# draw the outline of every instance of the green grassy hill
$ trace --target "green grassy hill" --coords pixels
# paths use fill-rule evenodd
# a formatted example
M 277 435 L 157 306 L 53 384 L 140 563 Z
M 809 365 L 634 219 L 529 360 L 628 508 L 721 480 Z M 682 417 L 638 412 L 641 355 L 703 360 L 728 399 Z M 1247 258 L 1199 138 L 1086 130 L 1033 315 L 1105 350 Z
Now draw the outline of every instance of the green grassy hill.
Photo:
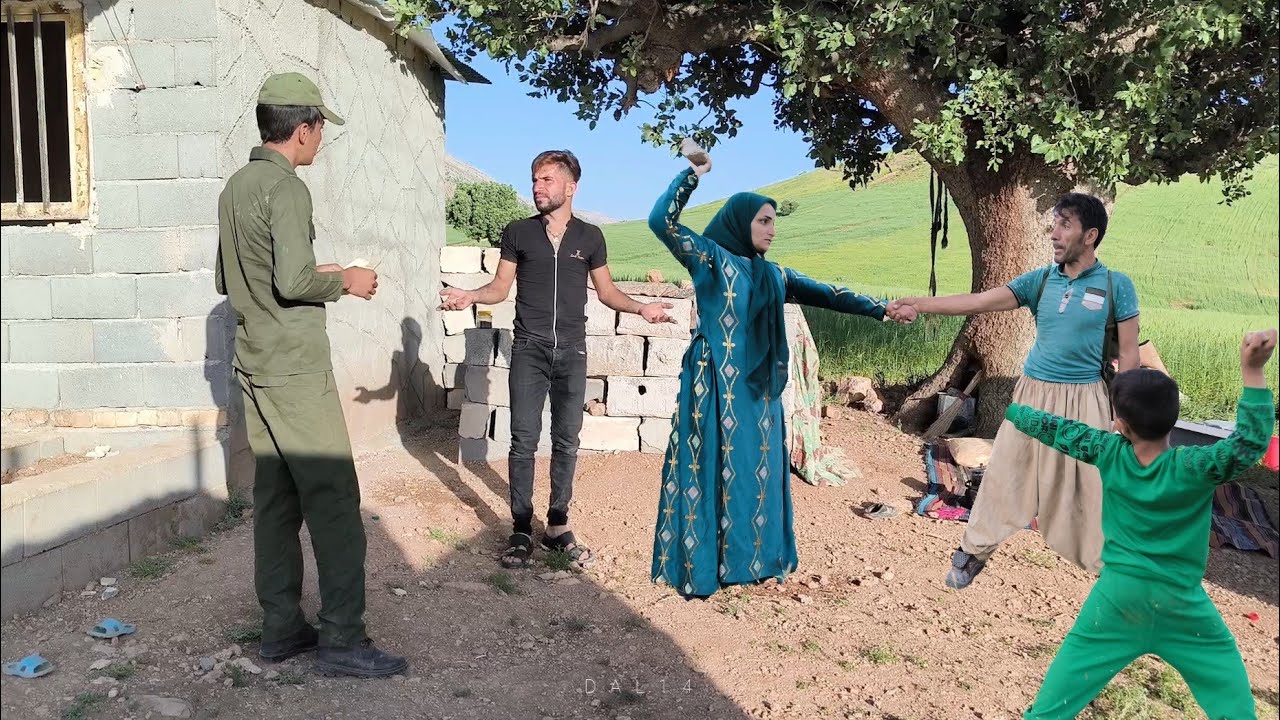
M 1239 386 L 1238 344 L 1244 330 L 1276 326 L 1278 311 L 1280 236 L 1280 164 L 1274 156 L 1257 169 L 1249 197 L 1229 207 L 1221 203 L 1220 185 L 1188 177 L 1174 184 L 1121 187 L 1101 255 L 1107 264 L 1132 276 L 1140 293 L 1143 339 L 1151 339 L 1188 396 L 1187 417 L 1232 417 Z M 903 155 L 867 187 L 852 193 L 836 171 L 815 171 L 757 190 L 779 200 L 798 202 L 795 213 L 780 219 L 771 258 L 816 278 L 887 296 L 926 293 L 929 273 L 928 169 L 916 155 Z M 853 373 L 880 377 L 887 382 L 907 381 L 931 373 L 942 360 L 959 325 L 959 319 L 931 318 L 906 328 L 888 327 L 823 312 L 806 312 L 819 344 L 824 377 Z M 656 268 L 669 280 L 688 277 L 641 221 L 605 225 L 611 267 L 616 277 L 635 279 Z M 950 248 L 938 252 L 939 294 L 967 292 L 970 284 L 970 259 L 963 225 L 953 207 Z M 722 203 L 718 201 L 688 208 L 682 221 L 699 231 Z M 665 187 L 654 187 L 655 201 Z

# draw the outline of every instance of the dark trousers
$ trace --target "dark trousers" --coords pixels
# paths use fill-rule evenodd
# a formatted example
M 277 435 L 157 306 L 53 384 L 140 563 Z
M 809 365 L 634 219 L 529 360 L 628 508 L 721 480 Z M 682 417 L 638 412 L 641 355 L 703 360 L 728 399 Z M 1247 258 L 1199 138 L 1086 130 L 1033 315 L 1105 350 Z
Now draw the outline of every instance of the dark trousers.
M 300 605 L 304 566 L 299 533 L 303 522 L 307 523 L 317 564 L 320 599 L 320 643 L 324 646 L 351 646 L 364 640 L 366 538 L 361 517 L 359 488 L 348 434 L 332 372 L 320 372 L 286 376 L 253 376 L 237 373 L 244 395 L 248 440 L 255 456 L 254 515 L 255 587 L 264 615 L 262 642 L 277 642 L 302 629 L 306 621 Z
M 571 500 L 580 432 L 583 420 L 587 358 L 584 342 L 554 348 L 526 338 L 518 338 L 513 343 L 509 381 L 511 409 L 511 448 L 509 454 L 510 499 L 514 532 L 531 534 L 533 512 L 534 458 L 542 431 L 542 413 L 549 391 L 551 399 L 551 494 L 547 520 L 548 525 L 564 525 L 568 523 L 568 507 Z

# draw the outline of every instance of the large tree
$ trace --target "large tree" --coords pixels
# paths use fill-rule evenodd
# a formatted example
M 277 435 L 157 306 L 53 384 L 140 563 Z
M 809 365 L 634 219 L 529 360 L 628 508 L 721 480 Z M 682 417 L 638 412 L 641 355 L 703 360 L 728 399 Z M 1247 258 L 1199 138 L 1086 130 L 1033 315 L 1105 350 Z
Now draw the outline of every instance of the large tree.
M 975 2 L 968 0 L 877 2 L 650 0 L 394 0 L 405 23 L 456 17 L 448 38 L 454 50 L 468 57 L 480 51 L 505 62 L 538 94 L 574 104 L 592 128 L 606 114 L 618 120 L 647 96 L 654 95 L 655 121 L 641 127 L 645 140 L 661 145 L 688 134 L 709 145 L 740 127 L 731 101 L 773 87 L 777 123 L 803 133 L 819 166 L 841 168 L 853 188 L 868 181 L 892 149 L 916 148 L 944 181 L 965 224 L 972 252 L 972 288 L 986 290 L 1047 261 L 1047 216 L 1058 195 L 1080 187 L 1111 198 L 1116 184 L 1174 180 L 1188 173 L 1224 180 L 1226 200 L 1241 196 L 1251 168 L 1280 145 L 1276 120 L 1280 98 L 1277 0 L 1181 2 L 1124 0 Z M 965 324 L 941 370 L 903 408 L 902 419 L 912 422 L 932 394 L 980 366 L 986 373 L 979 413 L 983 430 L 995 427 L 1034 332 L 1025 313 L 975 317 Z M 706 116 L 687 123 L 691 110 Z

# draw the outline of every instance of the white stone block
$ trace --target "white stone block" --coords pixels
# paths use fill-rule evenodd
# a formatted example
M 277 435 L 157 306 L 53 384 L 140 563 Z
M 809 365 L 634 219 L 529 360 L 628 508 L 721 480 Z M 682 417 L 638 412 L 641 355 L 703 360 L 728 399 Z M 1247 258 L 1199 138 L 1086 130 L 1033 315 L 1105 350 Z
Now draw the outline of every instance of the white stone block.
M 461 389 L 464 387 L 466 366 L 459 364 L 444 364 L 441 375 L 441 385 L 446 389 Z
M 606 398 L 606 386 L 604 378 L 588 378 L 586 382 L 586 390 L 584 400 L 584 404 L 594 400 L 604 402 Z
M 510 330 L 514 328 L 515 314 L 515 303 L 513 299 L 494 305 L 477 305 L 477 311 L 488 311 L 490 315 L 491 328 Z
M 659 298 L 632 296 L 636 301 L 644 303 L 658 301 L 667 302 L 674 306 L 666 312 L 676 321 L 672 323 L 662 323 L 650 324 L 639 315 L 627 314 L 620 314 L 617 329 L 618 335 L 635 335 L 652 337 L 675 338 L 689 340 L 692 322 L 693 302 L 687 299 Z
M 644 338 L 634 336 L 587 336 L 586 341 L 588 358 L 587 375 L 593 377 L 616 376 L 643 376 Z
M 585 309 L 586 317 L 586 333 L 590 336 L 610 336 L 615 334 L 615 330 L 618 320 L 618 313 L 600 302 L 595 291 L 588 289 Z
M 449 273 L 441 275 L 441 283 L 447 287 L 458 288 L 464 290 L 475 290 L 488 284 L 494 278 L 490 275 L 481 273 Z
M 690 341 L 686 339 L 664 338 L 651 337 L 646 339 L 646 352 L 644 370 L 645 376 L 672 377 L 678 376 L 682 368 L 683 358 Z
M 451 363 L 460 364 L 465 363 L 466 355 L 466 335 L 462 334 L 445 336 L 443 340 L 444 359 L 446 363 Z
M 482 271 L 482 258 L 483 248 L 477 247 L 463 247 L 447 246 L 440 249 L 440 273 L 478 273 Z
M 666 453 L 672 429 L 672 423 L 670 418 L 643 418 L 639 427 L 640 450 L 642 453 L 659 454 Z
M 461 408 L 459 424 L 459 436 L 465 438 L 479 439 L 487 437 L 489 430 L 492 410 L 488 405 L 471 402 L 464 402 Z
M 482 270 L 487 273 L 492 274 L 496 273 L 501 257 L 501 252 L 500 248 L 488 248 L 483 250 L 482 255 Z
M 640 418 L 629 418 L 585 415 L 579 441 L 580 448 L 584 450 L 636 452 L 639 448 L 639 430 Z
M 463 333 L 466 329 L 476 328 L 474 312 L 473 308 L 468 308 L 464 310 L 450 310 L 442 311 L 443 322 L 446 335 L 455 335 Z
M 666 377 L 608 377 L 609 395 L 607 406 L 609 416 L 620 417 L 671 417 L 675 410 L 679 388 L 679 379 Z
M 476 366 L 466 366 L 465 375 L 466 401 L 493 406 L 510 406 L 509 387 L 509 371 L 503 368 Z
M 465 402 L 465 389 L 454 389 L 448 390 L 446 394 L 446 405 L 449 410 L 461 410 Z

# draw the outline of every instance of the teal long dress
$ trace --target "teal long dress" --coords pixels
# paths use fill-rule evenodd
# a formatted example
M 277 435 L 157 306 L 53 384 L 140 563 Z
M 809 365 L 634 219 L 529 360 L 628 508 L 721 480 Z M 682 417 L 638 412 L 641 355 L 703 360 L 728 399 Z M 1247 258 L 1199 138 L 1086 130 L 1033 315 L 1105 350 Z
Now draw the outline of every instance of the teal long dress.
M 652 580 L 662 580 L 687 597 L 707 597 L 724 586 L 784 577 L 798 566 L 782 403 L 779 397 L 754 393 L 746 383 L 749 330 L 746 321 L 751 289 L 751 259 L 735 254 L 679 223 L 679 216 L 699 180 L 692 170 L 683 171 L 672 183 L 649 217 L 649 226 L 691 275 L 696 294 L 697 324 L 683 359 L 678 400 L 664 463 L 652 565 Z M 791 269 L 778 273 L 786 298 L 803 304 L 883 320 L 887 302 L 815 281 Z

